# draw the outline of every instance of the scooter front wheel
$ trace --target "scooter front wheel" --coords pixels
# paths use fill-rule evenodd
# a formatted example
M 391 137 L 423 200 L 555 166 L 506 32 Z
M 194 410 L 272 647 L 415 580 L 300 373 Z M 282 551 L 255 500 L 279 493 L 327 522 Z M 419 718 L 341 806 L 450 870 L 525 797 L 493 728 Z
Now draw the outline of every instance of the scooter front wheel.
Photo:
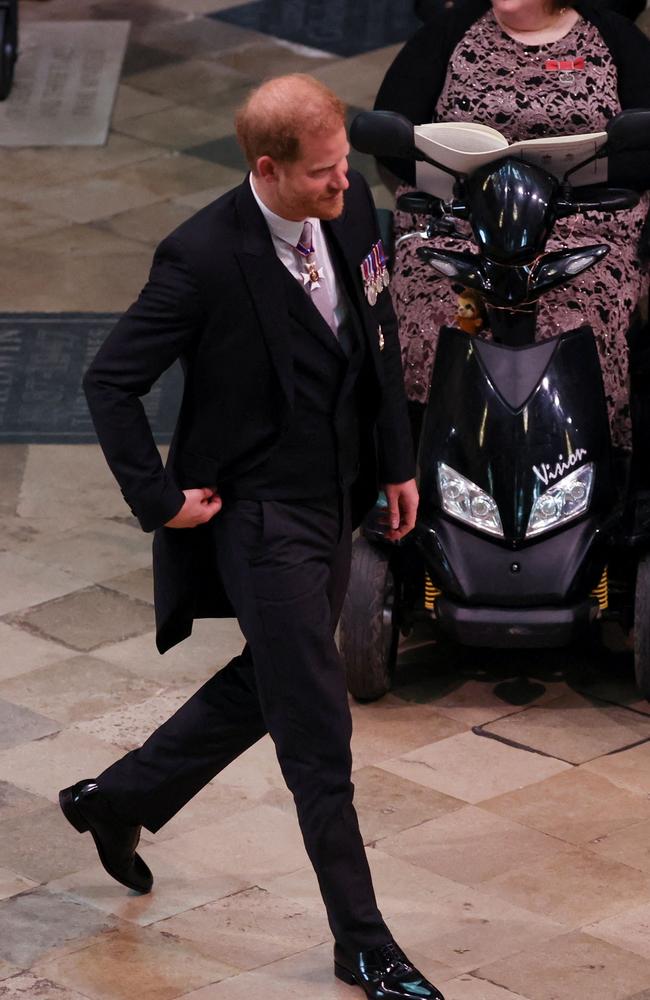
M 638 563 L 635 592 L 634 623 L 634 653 L 635 673 L 637 685 L 644 698 L 650 700 L 650 554 L 645 554 Z
M 399 634 L 398 619 L 399 588 L 390 564 L 390 553 L 372 544 L 361 535 L 353 542 L 350 581 L 341 616 L 339 635 L 339 647 L 345 665 L 348 690 L 358 701 L 371 701 L 380 698 L 390 690 L 396 663 Z

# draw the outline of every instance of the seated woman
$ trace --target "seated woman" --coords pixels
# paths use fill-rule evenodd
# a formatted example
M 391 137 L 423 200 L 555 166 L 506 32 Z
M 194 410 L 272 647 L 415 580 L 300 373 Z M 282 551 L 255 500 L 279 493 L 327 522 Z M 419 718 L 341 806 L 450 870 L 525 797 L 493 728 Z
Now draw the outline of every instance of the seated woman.
M 477 121 L 500 130 L 510 142 L 543 136 L 599 131 L 623 108 L 650 107 L 650 41 L 631 22 L 610 11 L 580 3 L 574 7 L 553 5 L 555 0 L 464 0 L 430 19 L 401 49 L 383 80 L 375 108 L 400 112 L 415 124 L 436 121 Z M 542 339 L 587 323 L 593 327 L 600 356 L 614 445 L 629 450 L 631 440 L 627 338 L 631 325 L 639 322 L 637 306 L 647 294 L 650 271 L 639 255 L 641 234 L 650 199 L 646 192 L 636 208 L 614 214 L 594 212 L 558 221 L 547 249 L 605 242 L 612 248 L 606 258 L 567 287 L 550 292 L 540 300 L 537 335 Z M 458 297 L 448 282 L 437 278 L 416 255 L 417 240 L 408 240 L 396 250 L 391 288 L 400 328 L 407 393 L 416 410 L 426 403 L 439 327 L 458 324 Z M 609 165 L 611 182 L 643 191 L 650 184 L 650 157 L 621 157 Z M 414 184 L 414 165 L 398 160 L 384 160 L 382 165 L 399 181 Z M 423 220 L 396 211 L 396 235 L 419 227 Z M 467 250 L 472 244 L 437 236 L 438 245 Z M 553 70 L 559 60 L 571 62 L 571 70 Z

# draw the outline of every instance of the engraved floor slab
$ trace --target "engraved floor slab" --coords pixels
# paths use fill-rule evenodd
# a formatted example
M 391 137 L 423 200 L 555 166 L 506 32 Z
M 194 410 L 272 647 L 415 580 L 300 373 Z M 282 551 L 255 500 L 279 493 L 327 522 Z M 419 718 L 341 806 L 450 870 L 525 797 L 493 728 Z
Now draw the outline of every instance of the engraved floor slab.
M 101 32 L 92 21 L 26 23 L 22 30 L 20 58 L 17 63 L 14 85 L 10 98 L 0 106 L 0 145 L 15 147 L 103 145 L 107 139 L 111 112 L 129 31 L 129 23 L 125 21 L 103 22 Z
M 0 443 L 11 442 L 74 443 L 95 442 L 96 435 L 81 386 L 83 373 L 117 320 L 115 314 L 0 314 Z M 159 440 L 169 440 L 178 410 L 182 378 L 179 367 L 174 366 L 157 383 L 143 401 L 148 418 Z

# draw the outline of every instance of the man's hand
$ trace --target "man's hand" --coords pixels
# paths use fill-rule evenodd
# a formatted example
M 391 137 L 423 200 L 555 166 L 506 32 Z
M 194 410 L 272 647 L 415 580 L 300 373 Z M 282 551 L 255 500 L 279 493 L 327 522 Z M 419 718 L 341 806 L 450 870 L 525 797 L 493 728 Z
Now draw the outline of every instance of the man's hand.
M 414 479 L 398 484 L 385 484 L 383 488 L 388 501 L 387 522 L 388 528 L 385 533 L 385 537 L 391 541 L 398 541 L 411 531 L 415 525 L 419 497 L 416 483 Z
M 184 490 L 185 501 L 181 509 L 171 520 L 166 523 L 164 527 L 177 528 L 193 528 L 207 522 L 221 510 L 222 502 L 215 488 L 203 488 Z

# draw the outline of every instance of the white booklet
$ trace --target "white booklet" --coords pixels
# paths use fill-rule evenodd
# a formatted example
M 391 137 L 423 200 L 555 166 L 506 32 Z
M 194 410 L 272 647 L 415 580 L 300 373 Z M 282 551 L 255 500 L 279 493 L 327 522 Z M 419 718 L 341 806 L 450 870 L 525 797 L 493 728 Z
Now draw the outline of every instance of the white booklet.
M 539 166 L 560 179 L 570 168 L 595 154 L 608 138 L 604 131 L 585 134 L 549 137 L 519 141 L 512 144 L 496 129 L 474 122 L 452 122 L 420 125 L 414 128 L 415 145 L 432 159 L 463 174 L 470 175 L 480 166 L 507 157 L 514 157 Z M 416 187 L 445 200 L 452 198 L 454 178 L 429 164 L 416 162 Z M 601 183 L 607 180 L 607 158 L 603 157 L 576 171 L 570 178 L 572 185 L 581 185 Z

